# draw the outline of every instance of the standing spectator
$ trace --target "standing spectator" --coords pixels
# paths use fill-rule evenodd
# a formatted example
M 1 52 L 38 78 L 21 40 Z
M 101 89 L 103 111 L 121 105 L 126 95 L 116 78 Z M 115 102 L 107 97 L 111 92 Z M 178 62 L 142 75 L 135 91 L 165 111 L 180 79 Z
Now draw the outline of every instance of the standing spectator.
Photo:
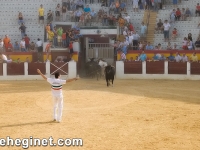
M 42 24 L 44 24 L 44 9 L 42 4 L 41 3 L 39 10 L 38 8 L 39 18 L 39 25 L 41 20 L 42 20 Z
M 96 21 L 96 15 L 97 15 L 95 11 L 94 10 L 93 8 L 92 11 L 90 13 L 91 19 L 92 21 Z
M 185 8 L 182 8 L 181 13 L 181 20 L 184 21 L 186 20 L 186 12 Z
M 138 4 L 139 0 L 133 0 L 133 12 L 138 12 Z
M 57 34 L 57 30 L 56 25 L 53 30 L 54 36 L 53 40 L 54 44 L 54 47 L 58 46 Z
M 23 37 L 20 43 L 21 52 L 26 52 L 26 47 L 24 38 Z
M 167 49 L 168 50 L 172 50 L 172 46 L 170 42 L 168 42 Z
M 25 39 L 24 37 L 25 43 L 25 47 L 28 52 L 29 50 L 29 46 L 30 42 L 29 44 L 30 40 L 30 39 L 27 35 L 26 33 L 25 35 Z
M 124 51 L 120 51 L 120 56 L 121 56 L 120 60 L 123 61 L 127 60 L 126 59 L 126 55 L 122 52 Z
M 60 21 L 61 9 L 60 4 L 57 4 L 56 10 L 55 14 L 56 12 L 56 21 Z
M 49 55 L 51 51 L 49 50 L 51 50 L 52 42 L 50 41 L 46 46 L 45 50 L 46 54 L 46 61 L 49 61 Z
M 126 15 L 124 18 L 129 25 L 130 22 L 130 17 L 127 12 Z
M 165 42 L 169 41 L 169 30 L 171 26 L 170 25 L 168 22 L 168 20 L 165 20 L 164 25 L 163 23 L 164 31 L 164 38 Z
M 84 9 L 84 2 L 82 0 L 78 0 L 77 4 L 76 5 L 76 9 L 80 8 Z
M 152 5 L 153 3 L 154 11 L 157 12 L 158 12 L 159 6 L 158 0 L 153 0 Z
M 37 40 L 36 44 L 38 52 L 37 58 L 38 56 L 38 61 L 43 62 L 43 45 L 42 41 L 38 38 L 38 42 Z
M 200 6 L 198 2 L 197 4 L 195 13 L 197 18 L 197 14 L 198 15 L 200 16 Z
M 65 47 L 66 47 L 66 32 L 63 32 L 62 35 L 62 46 Z
M 9 41 L 8 44 L 7 52 L 12 52 L 13 51 L 13 47 L 11 43 Z
M 191 42 L 192 40 L 193 42 L 192 35 L 190 32 L 188 35 L 188 40 L 189 38 Z
M 192 50 L 193 48 L 193 44 L 191 40 L 189 39 L 188 38 L 187 46 L 188 50 Z
M 133 50 L 137 50 L 138 48 L 138 42 L 140 38 L 140 36 L 136 33 L 138 32 L 134 31 L 133 36 Z
M 173 50 L 177 50 L 178 48 L 176 43 L 175 42 L 172 48 Z
M 188 41 L 186 37 L 184 37 L 184 39 L 182 43 L 183 43 L 182 46 L 183 50 L 187 50 L 187 45 Z
M 104 25 L 107 26 L 108 24 L 108 17 L 106 11 L 103 15 L 103 19 L 102 23 L 103 27 Z
M 19 12 L 18 17 L 18 23 L 20 26 L 23 22 L 24 25 L 24 21 L 23 16 L 21 12 Z
M 200 39 L 199 37 L 195 43 L 196 48 L 199 48 L 200 46 Z
M 128 24 L 128 28 L 130 31 L 134 31 L 134 28 L 131 22 Z
M 67 14 L 67 8 L 64 4 L 62 7 L 62 21 L 64 21 L 65 23 L 67 16 L 66 18 Z
M 2 39 L 0 39 L 0 52 L 1 52 L 5 51 L 3 50 L 4 48 L 4 43 Z
M 60 47 L 62 47 L 62 37 L 63 31 L 62 27 L 59 27 L 57 31 L 57 35 L 58 45 Z
M 14 45 L 13 44 L 14 51 L 20 51 L 20 46 L 18 42 L 16 41 Z
M 79 22 L 80 18 L 82 14 L 83 13 L 79 10 L 78 9 L 75 13 L 75 21 L 78 22 Z
M 53 42 L 54 34 L 53 30 L 51 28 L 48 32 L 48 41 Z M 53 44 L 52 45 L 53 47 Z
M 146 26 L 144 23 L 145 22 L 142 22 L 141 27 L 141 38 L 144 40 L 146 40 L 147 27 Z
M 174 58 L 173 53 L 170 53 L 170 56 L 167 57 L 168 61 L 172 61 L 171 62 L 175 61 L 175 56 Z
M 91 16 L 89 12 L 85 15 L 85 23 L 86 27 L 88 22 L 89 23 L 91 27 Z
M 121 34 L 123 27 L 124 29 L 125 21 L 122 17 L 119 17 L 118 21 L 120 29 L 120 32 Z
M 115 2 L 115 8 L 116 6 L 115 13 L 119 13 L 120 3 L 118 0 Z
M 11 42 L 9 37 L 7 36 L 9 35 L 5 35 L 5 38 L 3 40 L 4 45 L 6 52 L 7 50 L 9 41 L 10 42 Z
M 170 14 L 170 23 L 173 24 L 175 23 L 176 17 L 176 12 L 174 8 L 173 10 Z
M 22 23 L 20 27 L 19 28 L 20 32 L 21 30 L 21 36 L 23 39 L 26 33 L 26 28 L 24 24 Z
M 113 1 L 109 6 L 109 14 L 111 11 L 115 11 L 116 7 L 115 8 L 115 3 Z
M 70 58 L 74 57 L 73 56 L 73 41 L 70 41 L 69 46 L 70 54 Z
M 49 12 L 47 14 L 47 24 L 48 24 L 53 21 L 53 15 L 51 10 L 49 10 Z
M 177 8 L 178 0 L 173 0 L 174 9 L 176 6 Z

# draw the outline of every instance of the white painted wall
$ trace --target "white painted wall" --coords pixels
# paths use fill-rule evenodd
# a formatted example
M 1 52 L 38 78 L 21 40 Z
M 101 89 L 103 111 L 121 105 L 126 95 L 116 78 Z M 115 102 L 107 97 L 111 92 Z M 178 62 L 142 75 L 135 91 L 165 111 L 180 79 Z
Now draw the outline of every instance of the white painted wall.
M 117 34 L 117 29 L 81 29 L 80 32 L 80 34 L 85 35 L 97 35 L 97 33 L 98 35 L 97 30 L 100 30 L 101 33 L 99 34 L 105 34 L 103 35 L 110 34 Z
M 43 78 L 39 75 L 28 75 L 28 64 L 26 61 L 24 64 L 24 69 L 25 75 L 7 75 L 7 63 L 3 63 L 3 76 L 0 76 L 0 80 L 43 80 Z M 69 79 L 77 77 L 77 69 L 76 64 L 77 66 L 76 62 L 72 61 L 71 61 L 69 62 L 68 63 L 68 75 L 62 75 L 61 78 L 64 79 Z M 46 72 L 45 76 L 48 77 L 52 77 L 54 76 L 50 74 L 50 62 L 46 62 Z
M 180 75 L 168 74 L 168 63 L 169 62 L 165 61 L 164 67 L 164 74 L 146 74 L 146 62 L 143 62 L 142 65 L 142 74 L 124 74 L 124 62 L 122 61 L 117 61 L 116 64 L 116 78 L 119 79 L 161 79 L 178 80 L 200 80 L 200 75 L 191 75 L 190 72 L 190 62 L 187 62 L 187 74 L 185 75 Z

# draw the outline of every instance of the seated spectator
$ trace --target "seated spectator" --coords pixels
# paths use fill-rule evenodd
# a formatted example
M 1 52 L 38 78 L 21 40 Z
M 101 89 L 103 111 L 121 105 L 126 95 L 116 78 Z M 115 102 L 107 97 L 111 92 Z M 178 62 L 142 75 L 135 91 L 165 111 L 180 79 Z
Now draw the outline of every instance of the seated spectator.
M 136 56 L 135 61 L 140 61 L 138 56 Z
M 91 10 L 88 4 L 84 9 L 85 14 L 86 13 L 91 12 Z
M 30 63 L 31 62 L 28 56 L 25 61 L 25 62 Z
M 131 21 L 128 25 L 128 29 L 131 31 L 134 31 L 134 28 L 132 24 L 131 25 Z
M 12 52 L 13 51 L 13 47 L 11 43 L 9 41 L 8 43 L 7 52 Z
M 60 21 L 61 11 L 60 3 L 59 5 L 58 3 L 56 9 L 55 13 L 56 17 L 56 21 Z
M 19 25 L 24 24 L 24 21 L 23 16 L 21 12 L 19 12 L 18 17 L 18 23 Z
M 111 12 L 108 16 L 108 25 L 114 25 L 114 22 L 112 13 Z
M 96 21 L 96 15 L 97 15 L 95 11 L 94 10 L 93 8 L 92 11 L 90 13 L 91 19 L 92 21 Z
M 157 61 L 159 60 L 159 57 L 155 52 L 154 55 L 152 58 L 152 60 Z
M 78 22 L 80 21 L 81 14 L 82 15 L 84 14 L 79 10 L 78 9 L 75 13 L 75 21 Z
M 85 16 L 85 24 L 86 26 L 88 22 L 89 23 L 91 27 L 91 18 L 90 13 L 87 13 Z
M 190 61 L 193 62 L 198 62 L 198 58 L 196 54 L 196 52 L 194 52 L 190 57 Z
M 140 40 L 139 45 L 139 49 L 137 50 L 144 50 L 143 47 L 144 49 L 143 44 Z
M 78 0 L 78 2 L 76 4 L 76 9 L 80 8 L 84 9 L 84 2 L 82 0 Z
M 174 28 L 172 32 L 172 37 L 170 37 L 174 40 L 176 40 L 178 33 L 176 28 Z
M 158 50 L 158 46 L 155 46 L 154 50 Z
M 170 42 L 168 42 L 167 49 L 168 50 L 172 50 L 172 46 Z
M 190 21 L 191 19 L 191 10 L 190 12 L 189 8 L 186 8 L 185 16 L 185 20 L 187 20 L 188 17 Z
M 18 42 L 16 41 L 14 45 L 13 44 L 14 51 L 20 51 L 20 46 Z
M 170 53 L 170 56 L 167 57 L 168 61 L 172 61 L 171 62 L 175 61 L 175 56 L 174 58 L 173 53 Z
M 126 55 L 122 52 L 124 51 L 120 51 L 120 56 L 122 57 L 119 59 L 123 61 L 126 60 Z
M 123 18 L 125 19 L 127 24 L 131 23 L 130 22 L 130 15 L 129 17 L 128 13 L 124 14 L 127 15 Z
M 182 57 L 182 62 L 188 62 L 188 58 L 185 53 L 184 53 Z
M 12 60 L 8 54 L 7 56 L 7 63 L 11 63 L 12 61 Z
M 193 48 L 193 44 L 191 40 L 189 38 L 188 41 L 187 46 L 188 50 L 192 50 Z
M 172 48 L 174 50 L 178 49 L 177 44 L 175 42 Z
M 186 15 L 185 16 L 186 11 L 185 8 L 182 8 L 181 13 L 181 20 L 184 21 L 185 21 Z
M 173 24 L 175 23 L 176 15 L 176 10 L 174 8 L 173 10 L 170 14 L 170 23 Z
M 108 24 L 108 16 L 106 12 L 103 14 L 102 20 L 103 18 L 102 23 L 102 25 L 105 26 L 109 25 Z
M 175 58 L 174 57 L 175 61 L 175 62 L 179 62 L 183 59 L 182 58 L 178 52 L 177 51 Z
M 21 62 L 20 58 L 16 59 L 18 60 L 12 61 L 19 64 L 20 62 L 21 64 Z
M 31 42 L 29 47 L 30 51 L 35 51 L 35 43 L 33 41 Z
M 126 12 L 126 4 L 123 0 L 120 4 L 120 9 L 122 13 L 122 11 Z
M 177 8 L 175 16 L 176 21 L 180 21 L 181 13 L 180 9 L 178 8 Z
M 142 61 L 142 62 L 147 60 L 147 56 L 143 50 L 139 57 L 139 60 Z
M 107 7 L 107 0 L 102 0 L 101 3 L 101 8 L 103 6 Z
M 71 11 L 75 11 L 76 9 L 76 5 L 75 0 L 72 0 L 70 3 L 70 7 Z
M 132 56 L 131 58 L 130 56 L 130 61 L 129 59 L 130 62 L 134 61 Z
M 79 22 L 80 24 L 84 25 L 85 23 L 85 17 L 83 13 L 80 17 Z
M 146 50 L 153 50 L 154 48 L 149 41 L 148 44 L 146 46 Z
M 119 13 L 120 3 L 118 0 L 115 2 L 115 13 Z
M 2 39 L 0 39 L 0 52 L 3 52 L 4 47 L 4 43 Z
M 64 5 L 63 5 L 61 10 L 62 12 L 62 21 L 65 22 L 67 17 L 66 18 L 67 14 L 67 7 Z
M 166 56 L 165 58 L 164 54 L 161 54 L 161 58 L 160 56 L 159 60 L 162 61 L 166 60 Z
M 157 27 L 155 29 L 159 34 L 159 30 L 162 34 L 163 32 L 163 24 L 161 19 L 160 18 L 158 24 L 157 22 Z
M 25 43 L 25 42 L 24 38 L 23 38 L 20 43 L 20 48 L 22 52 L 26 52 Z
M 199 37 L 195 43 L 195 45 L 198 49 L 200 46 L 200 39 Z
M 188 49 L 187 44 L 188 42 L 186 37 L 184 37 L 184 41 L 181 43 L 183 43 L 182 46 L 183 50 L 187 50 Z
M 158 50 L 163 50 L 163 49 L 160 43 L 158 45 Z
M 197 18 L 197 14 L 198 15 L 200 16 L 200 6 L 198 2 L 197 4 L 195 13 Z

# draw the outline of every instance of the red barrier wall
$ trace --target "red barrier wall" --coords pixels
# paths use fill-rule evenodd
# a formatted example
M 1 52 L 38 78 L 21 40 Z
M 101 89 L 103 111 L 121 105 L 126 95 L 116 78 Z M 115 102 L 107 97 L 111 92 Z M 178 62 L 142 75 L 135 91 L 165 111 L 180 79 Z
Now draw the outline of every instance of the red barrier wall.
M 38 75 L 37 70 L 37 69 L 41 69 L 39 70 L 44 74 L 46 74 L 46 63 L 28 63 L 28 75 Z
M 180 62 L 181 63 L 173 62 L 168 62 L 168 74 L 187 74 L 187 63 L 185 62 L 186 63 Z
M 134 61 L 132 62 L 124 62 L 124 74 L 142 74 L 142 62 Z
M 24 75 L 24 63 L 18 63 L 20 64 L 14 63 L 8 63 L 7 66 L 7 75 Z
M 149 61 L 151 62 L 147 61 L 146 64 L 146 74 L 164 74 L 164 61 Z

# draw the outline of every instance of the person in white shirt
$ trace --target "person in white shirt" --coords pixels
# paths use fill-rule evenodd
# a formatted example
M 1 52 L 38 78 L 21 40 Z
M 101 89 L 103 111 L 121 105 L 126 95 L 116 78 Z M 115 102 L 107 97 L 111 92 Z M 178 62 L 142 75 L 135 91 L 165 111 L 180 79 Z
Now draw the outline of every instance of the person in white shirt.
M 126 23 L 130 23 L 130 17 L 126 12 L 126 16 L 123 18 L 128 22 Z
M 193 44 L 191 40 L 189 38 L 187 44 L 188 50 L 192 50 L 193 48 Z
M 38 52 L 37 55 L 38 53 L 37 58 L 38 56 L 38 61 L 41 61 L 42 63 L 43 59 L 43 55 L 42 57 L 43 53 L 43 45 L 42 41 L 38 38 L 38 42 L 37 40 L 36 44 Z
M 4 43 L 2 39 L 0 39 L 0 52 L 3 51 L 4 45 Z
M 169 30 L 171 26 L 168 22 L 168 20 L 165 20 L 164 25 L 163 23 L 164 31 L 164 36 L 165 42 L 168 42 L 169 40 Z
M 20 47 L 22 52 L 26 52 L 25 42 L 24 37 L 20 43 Z
M 182 62 L 188 62 L 188 58 L 185 54 L 185 52 L 182 57 Z
M 1 60 L 3 63 L 7 63 L 7 59 L 8 60 L 6 56 L 7 55 L 5 55 L 0 52 L 0 56 Z
M 179 62 L 183 59 L 182 58 L 178 52 L 177 52 L 175 57 L 175 61 L 178 62 Z
M 133 37 L 130 32 L 128 38 L 129 45 L 130 49 L 132 47 Z
M 39 69 L 37 69 L 38 74 L 40 74 L 44 80 L 45 80 L 51 84 L 51 89 L 54 102 L 54 110 L 53 117 L 54 117 L 53 121 L 61 122 L 62 113 L 63 107 L 63 98 L 62 89 L 62 85 L 67 83 L 68 82 L 75 81 L 79 79 L 77 78 L 76 78 L 65 80 L 60 79 L 61 76 L 59 72 L 56 72 L 55 74 L 55 78 L 48 78 L 44 75 L 43 75 Z
M 134 12 L 138 12 L 138 4 L 139 0 L 133 0 L 133 10 Z

